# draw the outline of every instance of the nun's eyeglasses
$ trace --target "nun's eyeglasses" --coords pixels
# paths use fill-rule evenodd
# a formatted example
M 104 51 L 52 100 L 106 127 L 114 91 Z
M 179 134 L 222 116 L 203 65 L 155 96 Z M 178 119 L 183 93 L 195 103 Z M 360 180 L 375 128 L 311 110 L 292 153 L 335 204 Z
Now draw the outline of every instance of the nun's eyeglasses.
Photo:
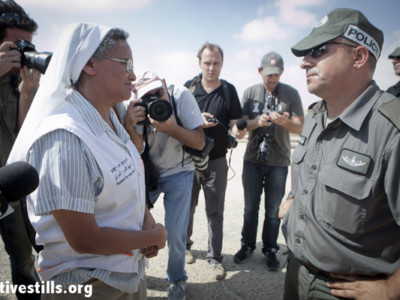
M 126 66 L 126 72 L 128 73 L 132 70 L 133 72 L 134 68 L 133 61 L 132 59 L 125 60 L 119 59 L 114 58 L 102 57 L 95 56 L 96 58 L 109 60 L 122 63 L 123 64 Z

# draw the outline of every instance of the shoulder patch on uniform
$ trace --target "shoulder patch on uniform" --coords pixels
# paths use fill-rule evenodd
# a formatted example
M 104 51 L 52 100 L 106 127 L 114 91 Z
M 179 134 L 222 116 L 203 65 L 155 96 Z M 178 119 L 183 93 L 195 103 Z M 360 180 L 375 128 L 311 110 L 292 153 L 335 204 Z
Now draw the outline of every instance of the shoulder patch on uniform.
M 390 121 L 399 129 L 400 129 L 400 99 L 398 98 L 394 98 L 394 99 L 384 103 L 378 108 L 379 112 L 383 115 Z

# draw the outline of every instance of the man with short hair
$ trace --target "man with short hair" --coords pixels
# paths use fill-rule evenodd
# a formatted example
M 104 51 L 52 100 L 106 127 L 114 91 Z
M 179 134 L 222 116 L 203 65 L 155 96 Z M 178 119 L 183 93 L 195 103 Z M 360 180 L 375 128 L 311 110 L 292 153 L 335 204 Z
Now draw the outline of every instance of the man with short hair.
M 223 218 L 228 167 L 226 157 L 229 146 L 230 129 L 233 136 L 239 138 L 243 137 L 243 133 L 239 133 L 236 128 L 235 123 L 241 116 L 241 109 L 239 99 L 235 87 L 228 82 L 220 78 L 220 73 L 223 66 L 223 50 L 217 45 L 206 42 L 198 52 L 198 58 L 201 74 L 193 79 L 186 82 L 185 86 L 191 90 L 202 112 L 204 122 L 203 127 L 206 135 L 214 140 L 215 144 L 209 155 L 208 168 L 209 174 L 195 177 L 193 185 L 190 219 L 187 234 L 187 244 L 186 263 L 193 263 L 195 259 L 191 249 L 193 242 L 191 238 L 193 231 L 193 223 L 195 210 L 197 205 L 200 191 L 202 187 L 204 192 L 206 213 L 208 221 L 208 243 L 207 260 L 210 264 L 214 278 L 219 280 L 224 278 L 225 272 L 222 264 Z
M 6 162 L 17 135 L 31 104 L 40 79 L 40 72 L 34 69 L 29 70 L 26 66 L 21 66 L 21 54 L 16 48 L 16 42 L 19 38 L 31 43 L 32 37 L 38 26 L 36 22 L 27 15 L 23 8 L 12 0 L 0 1 L 0 116 L 0 166 L 4 166 Z M 11 204 L 15 212 L 0 221 L 0 232 L 7 252 L 10 257 L 12 278 L 14 284 L 23 285 L 35 284 L 39 279 L 35 269 L 31 243 L 26 232 L 23 218 L 22 209 L 25 205 L 25 198 Z M 17 292 L 17 298 L 28 297 L 39 299 L 39 295 L 22 295 Z
M 324 99 L 310 106 L 297 147 L 292 156 L 292 189 L 287 201 L 281 204 L 280 215 L 283 219 L 283 231 L 290 251 L 286 275 L 284 299 L 400 299 L 400 202 L 399 198 L 400 186 L 400 124 L 399 119 L 400 99 L 380 90 L 372 78 L 383 44 L 383 32 L 374 26 L 360 11 L 342 8 L 334 10 L 322 19 L 320 24 L 313 29 L 309 35 L 292 47 L 293 54 L 302 58 L 301 68 L 305 69 L 308 91 Z
M 396 75 L 400 76 L 400 45 L 389 55 L 389 59 L 393 60 L 392 61 L 394 71 Z M 387 91 L 387 92 L 392 94 L 397 97 L 400 97 L 400 81 L 398 81 L 395 85 L 391 86 Z
M 243 119 L 247 119 L 247 129 L 249 133 L 248 142 L 244 156 L 242 179 L 244 194 L 244 220 L 242 229 L 241 248 L 234 256 L 234 262 L 240 264 L 245 262 L 255 250 L 257 233 L 259 209 L 262 192 L 264 191 L 265 216 L 262 234 L 263 247 L 262 251 L 266 257 L 267 268 L 271 271 L 277 271 L 280 265 L 276 255 L 279 248 L 277 241 L 280 223 L 278 215 L 279 206 L 285 193 L 286 179 L 290 162 L 290 133 L 300 134 L 304 119 L 302 104 L 298 91 L 289 85 L 280 82 L 280 78 L 284 70 L 283 59 L 277 52 L 269 52 L 263 56 L 258 72 L 262 78 L 262 83 L 254 85 L 244 91 L 242 102 Z

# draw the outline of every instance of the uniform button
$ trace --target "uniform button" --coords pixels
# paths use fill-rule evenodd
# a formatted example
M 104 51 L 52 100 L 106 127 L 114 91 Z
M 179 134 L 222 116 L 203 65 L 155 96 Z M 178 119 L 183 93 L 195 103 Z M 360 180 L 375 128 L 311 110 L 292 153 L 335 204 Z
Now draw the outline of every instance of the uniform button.
M 304 189 L 303 192 L 303 194 L 307 195 L 308 194 L 308 190 L 306 189 Z
M 301 214 L 300 217 L 301 220 L 304 220 L 305 219 L 305 215 Z
M 316 165 L 312 165 L 311 168 L 312 170 L 316 170 L 317 166 L 316 168 Z
M 296 238 L 295 242 L 298 244 L 302 243 L 300 242 L 302 241 L 298 238 Z

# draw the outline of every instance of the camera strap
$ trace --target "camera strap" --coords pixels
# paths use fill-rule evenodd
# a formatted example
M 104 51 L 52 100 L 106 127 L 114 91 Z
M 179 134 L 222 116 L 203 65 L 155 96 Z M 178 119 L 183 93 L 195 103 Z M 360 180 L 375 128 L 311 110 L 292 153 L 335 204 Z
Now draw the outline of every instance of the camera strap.
M 169 96 L 171 104 L 175 118 L 176 121 L 178 125 L 183 127 L 183 125 L 180 119 L 179 118 L 177 111 L 177 109 L 174 96 L 173 93 L 174 89 L 174 85 L 170 85 L 168 89 L 168 90 L 170 97 Z
M 174 116 L 176 121 L 179 126 L 183 127 L 183 125 L 178 115 L 175 100 L 173 93 L 174 89 L 174 85 L 170 85 L 168 89 L 170 102 L 172 107 Z M 182 159 L 182 168 L 184 165 L 184 158 L 185 154 L 183 150 Z

